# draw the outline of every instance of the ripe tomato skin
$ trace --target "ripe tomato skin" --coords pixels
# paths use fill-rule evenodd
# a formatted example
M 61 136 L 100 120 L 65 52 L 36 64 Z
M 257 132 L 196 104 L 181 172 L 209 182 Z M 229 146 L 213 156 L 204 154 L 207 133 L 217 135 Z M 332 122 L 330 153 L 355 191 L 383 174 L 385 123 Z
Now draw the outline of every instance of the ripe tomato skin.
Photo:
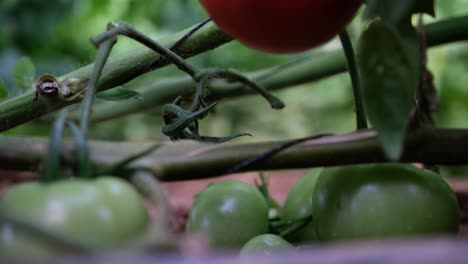
M 455 194 L 441 176 L 429 171 L 420 169 L 406 164 L 370 164 L 339 167 L 325 169 L 319 177 L 314 192 L 314 201 L 313 208 L 314 222 L 319 239 L 327 241 L 350 239 L 374 239 L 390 237 L 446 234 L 457 233 L 459 225 L 459 211 Z
M 298 181 L 289 192 L 282 209 L 282 219 L 293 221 L 307 217 L 312 215 L 313 197 L 313 193 L 317 179 L 320 174 L 320 170 L 313 169 L 300 178 Z M 308 243 L 316 241 L 317 237 L 313 222 L 313 221 L 302 228 L 291 234 L 286 237 L 287 240 L 293 243 Z
M 0 201 L 0 210 L 17 219 L 30 222 L 71 241 L 87 247 L 99 249 L 110 249 L 128 244 L 147 228 L 148 220 L 148 215 L 141 198 L 131 185 L 123 180 L 106 176 L 93 180 L 76 179 L 47 183 L 31 182 L 19 184 L 13 187 L 5 193 Z M 26 234 L 21 230 L 17 230 L 8 224 L 1 224 L 0 229 L 0 248 L 5 249 L 0 255 L 4 257 L 40 257 L 61 254 L 57 246 L 48 243 L 43 239 Z
M 294 248 L 290 243 L 281 237 L 277 235 L 271 234 L 264 234 L 255 237 L 251 239 L 242 247 L 240 255 L 242 256 L 255 255 L 261 255 L 268 256 L 279 253 L 286 250 L 293 250 Z
M 187 225 L 187 232 L 194 233 L 202 233 L 208 236 L 211 246 L 215 248 L 230 248 L 241 247 L 251 238 L 268 232 L 268 206 L 265 199 L 256 188 L 246 183 L 235 180 L 228 180 L 210 184 L 206 189 L 196 196 L 194 204 L 191 209 Z
M 254 0 L 198 0 L 202 5 L 216 24 L 225 32 L 251 48 L 272 53 L 296 53 L 316 47 L 328 41 L 341 32 L 365 0 Z

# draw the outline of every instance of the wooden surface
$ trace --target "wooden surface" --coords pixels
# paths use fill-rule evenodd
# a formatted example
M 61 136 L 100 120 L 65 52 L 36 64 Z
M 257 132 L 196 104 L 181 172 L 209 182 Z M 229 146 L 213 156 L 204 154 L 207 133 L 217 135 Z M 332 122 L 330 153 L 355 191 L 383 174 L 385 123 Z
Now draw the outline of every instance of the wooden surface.
M 367 264 L 375 263 L 384 264 L 463 264 L 468 263 L 468 240 L 433 239 L 433 240 L 397 241 L 359 243 L 301 249 L 297 252 L 290 252 L 272 256 L 251 256 L 242 258 L 236 253 L 230 253 L 200 256 L 162 255 L 115 256 L 87 258 L 71 258 L 52 261 L 51 260 L 35 263 L 62 264 L 155 264 L 159 263 L 172 264 L 265 264 Z

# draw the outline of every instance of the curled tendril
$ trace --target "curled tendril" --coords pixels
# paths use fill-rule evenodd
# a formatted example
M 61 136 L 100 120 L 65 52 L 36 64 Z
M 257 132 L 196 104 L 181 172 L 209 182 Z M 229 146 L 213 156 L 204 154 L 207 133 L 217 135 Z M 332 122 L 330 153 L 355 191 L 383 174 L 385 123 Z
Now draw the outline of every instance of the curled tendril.
M 199 119 L 200 119 L 216 105 L 216 103 L 214 103 L 209 106 L 201 109 L 195 112 L 191 112 L 186 110 L 175 104 L 168 104 L 164 106 L 162 111 L 164 120 L 166 124 L 162 126 L 162 131 L 165 135 L 170 136 L 177 134 Z M 192 129 L 198 126 L 195 122 L 194 126 L 191 127 Z
M 203 119 L 214 106 L 216 103 L 206 106 L 204 99 L 206 91 L 209 81 L 215 78 L 222 78 L 239 82 L 253 89 L 262 95 L 270 104 L 273 109 L 280 109 L 284 107 L 284 103 L 276 97 L 272 95 L 255 83 L 243 75 L 232 70 L 226 70 L 211 69 L 207 70 L 203 70 L 194 78 L 197 82 L 196 90 L 191 108 L 187 111 L 180 106 L 181 100 L 180 96 L 171 104 L 165 105 L 162 110 L 163 118 L 165 123 L 162 127 L 163 134 L 169 136 L 171 140 L 188 139 L 198 140 L 206 142 L 225 142 L 238 137 L 251 134 L 243 133 L 226 137 L 208 137 L 200 136 L 198 132 L 198 120 Z
M 199 74 L 195 77 L 195 81 L 197 81 L 197 89 L 192 107 L 192 111 L 193 110 L 197 109 L 199 103 L 202 102 L 205 93 L 204 89 L 208 86 L 208 82 L 212 79 L 219 78 L 223 79 L 236 81 L 257 92 L 268 101 L 273 109 L 281 109 L 285 107 L 285 104 L 281 100 L 270 93 L 261 87 L 256 83 L 241 73 L 231 69 L 204 69 L 206 70 L 201 70 Z
M 163 119 L 165 123 L 161 128 L 162 132 L 172 140 L 196 140 L 205 142 L 220 143 L 225 142 L 242 136 L 251 135 L 246 133 L 237 134 L 232 136 L 222 137 L 214 137 L 200 136 L 198 130 L 198 120 L 203 118 L 217 103 L 213 103 L 194 112 L 184 109 L 180 106 L 181 98 L 179 95 L 172 104 L 165 105 L 162 110 Z
M 181 101 L 181 97 L 179 95 L 172 104 L 168 104 L 163 107 L 162 111 L 163 119 L 165 124 L 161 128 L 163 134 L 170 137 L 171 140 L 186 139 L 199 139 L 200 137 L 198 134 L 198 120 L 204 117 L 206 113 L 212 109 L 217 103 L 214 103 L 197 111 L 193 112 L 183 109 L 180 105 Z M 187 128 L 190 132 L 186 131 Z

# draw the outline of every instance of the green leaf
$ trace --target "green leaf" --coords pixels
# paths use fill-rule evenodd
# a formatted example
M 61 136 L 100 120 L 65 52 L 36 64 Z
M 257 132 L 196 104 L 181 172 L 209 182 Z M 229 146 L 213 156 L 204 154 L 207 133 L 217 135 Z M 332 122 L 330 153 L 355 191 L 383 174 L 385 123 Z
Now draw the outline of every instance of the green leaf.
M 13 69 L 13 78 L 16 85 L 21 88 L 25 90 L 27 89 L 31 89 L 31 86 L 34 81 L 36 73 L 35 72 L 35 67 L 31 60 L 27 57 L 23 57 L 16 63 Z
M 101 99 L 111 101 L 120 101 L 132 98 L 139 99 L 143 99 L 142 95 L 138 92 L 130 90 L 128 90 L 120 86 L 113 88 L 105 91 L 99 92 L 96 96 Z
M 0 81 L 0 101 L 1 101 L 5 100 L 8 96 L 8 90 L 6 86 L 3 82 L 4 81 Z
M 377 131 L 385 153 L 392 160 L 398 160 L 402 152 L 408 118 L 413 105 L 413 97 L 417 88 L 419 77 L 419 56 L 417 39 L 414 32 L 410 26 L 406 26 L 404 31 L 400 32 L 393 26 L 380 19 L 374 19 L 364 31 L 359 41 L 357 58 L 361 73 L 364 102 L 369 119 Z

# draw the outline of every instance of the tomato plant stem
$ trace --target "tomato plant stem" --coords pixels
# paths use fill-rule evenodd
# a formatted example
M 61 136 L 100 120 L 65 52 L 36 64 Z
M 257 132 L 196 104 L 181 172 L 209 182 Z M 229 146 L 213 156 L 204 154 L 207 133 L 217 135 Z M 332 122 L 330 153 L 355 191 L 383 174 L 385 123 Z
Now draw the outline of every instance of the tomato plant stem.
M 339 36 L 346 58 L 349 72 L 351 79 L 355 105 L 356 119 L 357 129 L 367 129 L 367 119 L 364 106 L 363 99 L 362 90 L 360 82 L 360 78 L 355 55 L 353 47 L 347 30 L 345 30 L 339 34 Z
M 110 23 L 109 25 L 110 29 L 103 33 L 97 36 L 92 38 L 91 40 L 94 45 L 99 46 L 104 42 L 112 38 L 116 38 L 117 35 L 123 35 L 128 37 L 146 46 L 165 58 L 171 62 L 182 71 L 194 78 L 199 71 L 198 69 L 197 69 L 175 53 L 137 30 L 130 25 L 124 22 L 118 21 L 120 22 Z
M 138 243 L 144 245 L 155 246 L 170 245 L 173 239 L 169 231 L 170 225 L 170 218 L 171 214 L 169 202 L 159 182 L 154 177 L 152 173 L 146 170 L 136 170 L 131 175 L 130 179 L 137 189 L 150 203 L 151 208 L 156 212 L 152 217 L 147 231 L 143 233 Z
M 82 133 L 86 136 L 93 104 L 94 98 L 97 90 L 98 82 L 105 64 L 108 58 L 110 53 L 113 46 L 116 43 L 117 39 L 115 36 L 100 44 L 99 47 L 96 58 L 96 62 L 95 62 L 88 87 L 86 91 L 86 95 L 82 105 L 81 119 L 80 126 Z
M 151 153 L 160 147 L 160 144 L 154 144 L 148 148 L 134 154 L 127 156 L 121 160 L 120 160 L 101 169 L 98 173 L 98 175 L 118 175 L 123 171 L 127 172 L 124 170 L 130 163 L 150 154 Z
M 111 57 L 107 66 L 102 73 L 97 90 L 100 91 L 121 85 L 151 70 L 157 69 L 167 65 L 169 61 L 156 59 L 153 51 L 138 48 L 123 55 Z M 33 101 L 35 91 L 31 90 L 21 95 L 4 101 L 0 105 L 0 132 L 14 127 L 69 105 L 79 102 L 82 98 L 77 98 L 71 102 L 58 97 L 48 101 L 39 100 Z M 174 51 L 185 58 L 199 54 L 229 42 L 231 38 L 219 30 L 214 24 L 210 22 L 195 33 Z M 440 21 L 426 25 L 428 46 L 435 46 L 468 39 L 468 16 L 462 16 Z M 334 54 L 335 60 L 329 67 L 322 70 L 316 64 L 307 75 L 307 68 L 302 68 L 284 80 L 279 76 L 272 76 L 267 82 L 269 87 L 278 88 L 284 88 L 293 85 L 334 75 L 346 70 L 345 59 L 338 54 Z M 86 89 L 92 72 L 93 65 L 88 65 L 58 78 L 60 82 L 72 77 L 78 79 L 76 91 Z M 249 93 L 236 85 L 237 89 L 227 89 L 223 85 L 213 92 L 222 97 Z M 161 45 L 169 47 L 177 41 L 192 28 L 158 41 Z M 188 89 L 183 87 L 176 87 L 172 84 L 157 92 L 168 95 L 171 89 Z M 175 97 L 171 96 L 160 104 L 164 104 L 170 101 Z M 114 111 L 119 112 L 121 105 L 114 107 Z M 284 85 L 285 80 L 291 85 Z
M 67 121 L 67 125 L 71 130 L 75 140 L 76 155 L 79 161 L 78 172 L 76 176 L 80 178 L 89 178 L 93 176 L 93 171 L 92 164 L 90 160 L 88 147 L 86 139 L 84 135 L 80 130 L 76 124 L 70 121 Z
M 300 84 L 316 81 L 330 76 L 344 72 L 347 70 L 345 57 L 341 51 L 330 51 L 318 55 L 302 57 L 296 60 L 270 68 L 245 74 L 264 88 L 269 91 L 294 87 Z M 96 113 L 93 117 L 93 122 L 99 122 L 121 117 L 122 115 L 131 114 L 160 107 L 164 104 L 169 102 L 178 95 L 189 96 L 193 89 L 193 83 L 191 78 L 171 78 L 155 80 L 151 79 L 139 83 L 138 85 L 131 88 L 138 91 L 143 95 L 144 100 L 132 101 L 123 101 L 119 103 L 119 107 L 115 107 L 115 104 L 107 103 L 97 106 Z M 457 41 L 468 38 L 468 22 L 463 23 L 467 18 L 461 17 L 440 21 L 435 23 L 429 24 L 424 27 L 428 34 L 428 44 L 432 46 Z M 218 100 L 224 98 L 235 98 L 240 96 L 251 95 L 254 91 L 246 89 L 241 84 L 213 83 L 210 86 L 210 93 L 207 97 L 208 100 Z M 460 27 L 466 29 L 465 33 L 458 27 L 454 33 L 454 28 L 456 24 L 451 22 L 453 20 L 458 23 Z M 439 40 L 438 36 L 443 37 L 447 42 Z
M 170 63 L 166 60 L 159 60 L 159 56 L 155 56 L 154 51 L 139 47 L 127 53 L 111 57 L 99 80 L 98 91 L 109 89 L 123 84 L 149 71 L 164 67 Z M 80 102 L 82 98 L 76 98 L 72 101 L 59 97 L 47 101 L 43 100 L 39 100 L 33 101 L 35 95 L 35 91 L 31 90 L 23 94 L 5 101 L 0 104 L 0 132 L 9 129 L 69 105 Z M 173 50 L 178 53 L 182 54 L 182 58 L 188 58 L 212 49 L 230 41 L 232 38 L 222 32 L 211 22 L 191 35 L 192 36 Z M 62 81 L 71 78 L 77 79 L 75 91 L 77 93 L 86 89 L 94 66 L 91 64 L 78 69 L 56 79 Z M 192 27 L 157 41 L 162 45 L 169 47 L 178 41 L 193 28 Z
M 267 151 L 282 145 L 290 141 L 279 141 L 247 143 L 231 143 L 219 145 L 189 141 L 168 144 L 164 142 L 159 143 L 159 148 L 143 158 L 132 163 L 127 167 L 146 169 L 154 173 L 156 177 L 162 181 L 174 181 L 215 177 L 243 161 L 252 159 Z M 379 162 L 388 162 L 378 141 L 376 132 L 372 130 L 363 130 L 355 133 L 324 137 L 304 142 L 279 153 L 249 167 L 244 167 L 241 171 L 249 171 L 306 168 Z M 402 162 L 416 162 L 443 165 L 459 165 L 468 163 L 468 157 L 465 146 L 459 142 L 468 142 L 468 129 L 450 129 L 422 128 L 409 133 L 402 158 Z M 0 162 L 4 165 L 4 169 L 19 170 L 23 171 L 27 168 L 36 168 L 46 153 L 48 140 L 44 138 L 33 138 L 4 136 L 0 138 Z M 99 169 L 121 160 L 125 157 L 143 150 L 155 144 L 155 142 L 142 143 L 90 141 L 90 149 L 93 159 L 93 164 Z M 64 141 L 63 156 L 65 162 L 72 164 L 76 162 L 73 156 L 73 142 Z
M 41 175 L 41 180 L 46 181 L 52 181 L 60 179 L 62 176 L 62 171 L 60 170 L 61 158 L 61 148 L 63 136 L 63 133 L 68 112 L 66 108 L 60 112 L 58 116 L 54 122 L 52 130 L 50 134 L 50 138 L 47 153 L 43 153 L 46 157 L 44 166 L 40 173 Z

